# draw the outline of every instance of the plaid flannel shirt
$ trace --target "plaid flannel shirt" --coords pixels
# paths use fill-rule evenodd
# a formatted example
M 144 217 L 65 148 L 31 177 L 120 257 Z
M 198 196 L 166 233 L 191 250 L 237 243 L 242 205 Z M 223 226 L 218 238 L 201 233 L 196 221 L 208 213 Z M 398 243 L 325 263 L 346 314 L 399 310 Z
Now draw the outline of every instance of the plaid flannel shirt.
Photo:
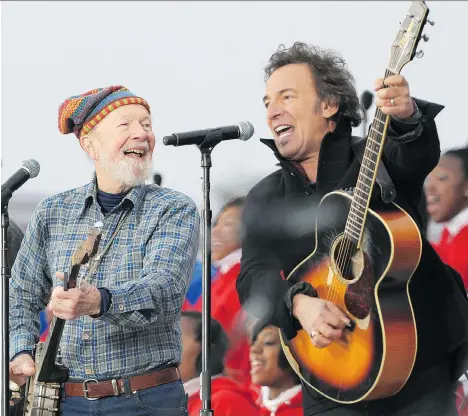
M 108 289 L 111 295 L 111 303 L 108 311 L 98 318 L 85 316 L 66 322 L 60 345 L 63 363 L 70 371 L 70 379 L 81 380 L 90 378 L 102 379 L 140 374 L 170 363 L 179 363 L 181 358 L 181 341 L 180 312 L 188 287 L 199 243 L 199 217 L 196 206 L 191 199 L 181 193 L 154 185 L 135 186 L 117 207 L 104 216 L 96 199 L 96 180 L 95 176 L 90 184 L 47 198 L 40 203 L 33 214 L 12 271 L 10 286 L 10 358 L 22 351 L 31 351 L 39 338 L 39 311 L 44 309 L 49 301 L 52 288 L 62 284 L 55 276 L 55 272 L 69 270 L 72 255 L 97 220 L 103 223 L 101 240 L 98 252 L 107 244 L 117 225 L 122 210 L 129 210 L 127 217 L 96 271 L 87 281 L 94 286 Z

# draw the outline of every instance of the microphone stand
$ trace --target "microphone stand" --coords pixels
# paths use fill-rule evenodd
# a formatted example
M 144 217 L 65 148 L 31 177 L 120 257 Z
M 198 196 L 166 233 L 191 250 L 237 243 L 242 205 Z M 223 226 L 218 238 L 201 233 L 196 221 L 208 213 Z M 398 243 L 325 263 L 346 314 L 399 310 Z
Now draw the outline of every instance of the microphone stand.
M 196 147 L 200 148 L 201 156 L 203 200 L 203 209 L 202 214 L 203 220 L 202 235 L 203 239 L 202 254 L 203 259 L 202 268 L 202 348 L 202 371 L 200 377 L 201 385 L 200 394 L 202 403 L 202 407 L 200 411 L 200 416 L 211 416 L 215 414 L 211 406 L 211 375 L 210 360 L 211 320 L 211 226 L 212 212 L 210 206 L 210 183 L 211 153 L 214 147 L 222 140 L 223 136 L 221 129 L 214 129 L 209 132 L 202 143 Z
M 2 257 L 1 278 L 0 282 L 1 288 L 1 296 L 2 302 L 1 312 L 2 334 L 3 337 L 2 348 L 1 381 L 2 379 L 3 389 L 1 401 L 1 414 L 5 415 L 9 415 L 9 402 L 10 398 L 9 379 L 9 298 L 9 289 L 10 271 L 8 259 L 8 239 L 7 235 L 9 224 L 8 203 L 13 193 L 7 188 L 2 190 L 2 193 L 5 193 L 1 203 L 1 229 Z

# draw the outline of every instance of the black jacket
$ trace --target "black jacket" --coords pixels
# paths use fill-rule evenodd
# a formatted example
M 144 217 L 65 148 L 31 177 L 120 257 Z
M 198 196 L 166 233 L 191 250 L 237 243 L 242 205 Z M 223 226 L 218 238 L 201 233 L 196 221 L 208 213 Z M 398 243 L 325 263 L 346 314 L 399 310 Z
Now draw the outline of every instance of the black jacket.
M 340 118 L 334 132 L 326 133 L 320 149 L 316 184 L 311 184 L 295 165 L 280 156 L 273 141 L 263 141 L 275 152 L 281 168 L 258 183 L 249 193 L 243 217 L 243 253 L 237 287 L 240 300 L 247 312 L 265 321 L 280 327 L 291 333 L 294 321 L 284 302 L 284 297 L 291 284 L 281 276 L 286 277 L 315 248 L 315 208 L 325 194 L 334 190 L 355 187 L 360 165 L 351 146 L 351 128 L 347 120 Z M 414 371 L 416 372 L 449 355 L 468 341 L 468 303 L 459 275 L 444 265 L 427 240 L 423 238 L 423 254 L 419 265 L 410 283 L 410 293 L 417 323 L 418 339 L 418 352 Z M 437 165 L 440 154 L 440 146 L 434 118 L 444 107 L 416 99 L 422 115 L 417 125 L 408 126 L 392 119 L 384 150 L 382 159 L 396 189 L 395 202 L 410 214 L 422 231 L 423 223 L 420 208 L 423 184 L 427 174 Z M 382 193 L 382 187 L 375 186 L 373 198 L 390 199 Z M 358 145 L 366 146 L 363 139 Z

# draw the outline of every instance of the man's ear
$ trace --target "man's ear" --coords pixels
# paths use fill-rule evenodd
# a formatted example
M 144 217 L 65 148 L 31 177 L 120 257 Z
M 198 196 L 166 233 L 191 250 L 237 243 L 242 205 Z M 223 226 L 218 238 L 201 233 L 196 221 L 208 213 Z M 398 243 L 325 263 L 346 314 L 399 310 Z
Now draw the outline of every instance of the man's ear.
M 324 118 L 329 119 L 333 117 L 338 112 L 339 106 L 337 102 L 327 101 L 323 100 L 325 101 L 322 101 L 320 106 L 322 115 Z
M 93 161 L 97 161 L 98 157 L 97 153 L 90 136 L 88 135 L 84 135 L 80 137 L 80 145 L 85 152 L 90 156 Z

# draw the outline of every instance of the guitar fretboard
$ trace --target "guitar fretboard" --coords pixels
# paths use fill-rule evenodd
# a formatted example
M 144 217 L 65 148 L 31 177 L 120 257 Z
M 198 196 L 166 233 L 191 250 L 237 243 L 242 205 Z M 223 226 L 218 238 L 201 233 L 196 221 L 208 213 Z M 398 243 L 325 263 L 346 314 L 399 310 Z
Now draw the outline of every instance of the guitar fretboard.
M 390 116 L 385 115 L 378 107 L 375 113 L 374 118 L 369 128 L 366 145 L 351 206 L 347 221 L 345 228 L 345 237 L 350 240 L 359 247 L 369 206 L 373 188 L 376 178 L 379 164 L 383 148 Z M 385 78 L 395 74 L 387 69 L 385 74 Z

